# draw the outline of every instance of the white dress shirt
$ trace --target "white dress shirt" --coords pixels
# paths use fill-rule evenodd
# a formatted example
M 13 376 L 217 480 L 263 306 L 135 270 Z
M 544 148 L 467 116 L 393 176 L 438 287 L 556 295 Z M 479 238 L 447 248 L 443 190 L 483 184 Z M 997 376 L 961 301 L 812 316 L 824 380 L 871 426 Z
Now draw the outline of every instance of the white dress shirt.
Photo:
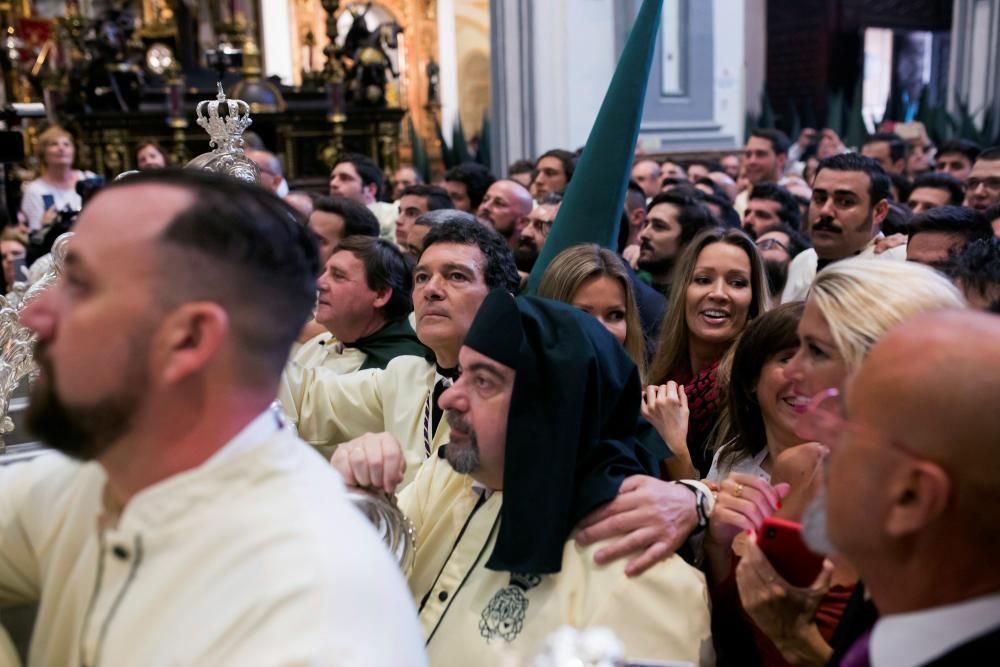
M 870 647 L 870 660 L 872 667 L 915 667 L 923 665 L 980 636 L 1000 626 L 1000 592 L 958 603 L 909 613 L 885 616 L 876 623 L 872 633 Z

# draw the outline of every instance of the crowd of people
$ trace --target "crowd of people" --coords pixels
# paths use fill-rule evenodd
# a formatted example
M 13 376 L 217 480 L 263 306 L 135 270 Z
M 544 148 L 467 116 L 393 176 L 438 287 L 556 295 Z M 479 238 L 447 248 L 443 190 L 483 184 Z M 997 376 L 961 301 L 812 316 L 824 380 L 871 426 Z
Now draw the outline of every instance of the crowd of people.
M 617 247 L 577 243 L 541 259 L 553 227 L 580 224 L 558 214 L 572 194 L 579 151 L 551 150 L 498 176 L 479 163 L 460 164 L 429 185 L 408 165 L 388 175 L 363 154 L 339 157 L 324 195 L 290 189 L 276 155 L 252 139 L 246 153 L 261 171 L 256 187 L 200 172 L 167 169 L 167 154 L 151 141 L 138 146 L 138 172 L 93 193 L 79 187 L 94 175 L 74 169 L 74 138 L 54 127 L 39 138 L 40 177 L 26 185 L 18 219 L 1 237 L 5 281 L 31 280 L 57 232 L 75 231 L 61 279 L 21 315 L 38 337 L 29 423 L 56 453 L 0 470 L 0 605 L 40 603 L 28 659 L 32 665 L 200 664 L 499 665 L 528 657 L 561 625 L 610 627 L 633 659 L 722 665 L 986 665 L 1000 647 L 1000 485 L 994 475 L 1000 455 L 1000 150 L 957 141 L 937 146 L 879 131 L 855 153 L 830 130 L 807 130 L 793 143 L 778 130 L 754 130 L 742 152 L 683 162 L 636 154 L 617 225 Z M 348 503 L 344 486 L 391 494 L 413 526 L 415 562 L 403 575 Z M 533 271 L 542 277 L 531 295 L 526 287 Z

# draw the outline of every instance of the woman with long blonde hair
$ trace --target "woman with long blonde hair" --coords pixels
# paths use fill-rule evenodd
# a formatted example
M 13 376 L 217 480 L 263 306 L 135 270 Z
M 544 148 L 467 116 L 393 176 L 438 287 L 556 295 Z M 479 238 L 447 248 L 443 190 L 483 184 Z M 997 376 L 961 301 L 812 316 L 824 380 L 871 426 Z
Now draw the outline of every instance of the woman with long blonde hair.
M 582 244 L 568 248 L 555 257 L 546 270 L 538 287 L 537 296 L 570 304 L 596 317 L 621 343 L 640 371 L 640 377 L 645 378 L 646 362 L 646 346 L 635 297 L 629 274 L 621 258 L 611 251 L 594 244 Z

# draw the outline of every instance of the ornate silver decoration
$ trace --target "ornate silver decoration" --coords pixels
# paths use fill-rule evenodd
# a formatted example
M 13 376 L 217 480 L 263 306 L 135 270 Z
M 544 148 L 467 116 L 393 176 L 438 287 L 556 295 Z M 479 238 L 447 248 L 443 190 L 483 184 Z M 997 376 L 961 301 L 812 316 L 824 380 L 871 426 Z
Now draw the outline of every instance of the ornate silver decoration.
M 33 349 L 37 337 L 29 328 L 21 324 L 20 315 L 23 309 L 53 284 L 61 273 L 69 241 L 73 234 L 69 232 L 60 236 L 54 243 L 51 250 L 52 261 L 46 273 L 35 283 L 16 282 L 9 294 L 0 297 L 0 454 L 6 449 L 2 436 L 14 431 L 14 423 L 8 413 L 11 396 L 24 378 L 37 372 L 37 368 L 33 358 Z
M 242 133 L 252 124 L 249 105 L 244 100 L 227 100 L 220 81 L 216 101 L 203 100 L 196 106 L 197 124 L 207 131 L 210 137 L 209 144 L 214 150 L 198 156 L 187 163 L 186 167 L 224 174 L 249 183 L 259 183 L 259 167 L 244 154 Z
M 396 559 L 404 575 L 412 569 L 415 553 L 415 531 L 410 521 L 397 506 L 393 497 L 380 492 L 356 488 L 349 488 L 346 493 L 351 501 L 373 525 L 382 540 Z
M 594 627 L 581 630 L 568 626 L 564 626 L 548 635 L 541 653 L 537 655 L 531 663 L 531 667 L 628 667 L 624 656 L 624 648 L 621 642 L 610 629 L 603 627 Z

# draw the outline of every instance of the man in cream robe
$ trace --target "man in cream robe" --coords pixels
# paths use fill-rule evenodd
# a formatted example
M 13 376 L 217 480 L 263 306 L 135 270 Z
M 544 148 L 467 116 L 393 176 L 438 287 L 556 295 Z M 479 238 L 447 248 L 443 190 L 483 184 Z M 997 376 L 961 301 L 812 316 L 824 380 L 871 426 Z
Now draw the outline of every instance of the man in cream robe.
M 324 462 L 269 408 L 290 345 L 313 307 L 318 262 L 315 245 L 275 195 L 257 187 L 198 171 L 146 172 L 106 187 L 89 202 L 77 223 L 61 278 L 22 311 L 22 321 L 38 335 L 39 376 L 32 386 L 27 425 L 58 452 L 0 469 L 0 607 L 35 603 L 39 606 L 28 658 L 31 667 L 285 665 L 424 665 L 416 616 L 398 567 Z M 393 642 L 383 641 L 384 627 L 392 628 Z
M 497 233 L 461 211 L 448 211 L 454 217 L 435 226 L 428 234 L 414 277 L 413 299 L 418 339 L 435 353 L 432 362 L 415 356 L 401 356 L 390 361 L 384 370 L 364 370 L 343 376 L 324 368 L 306 368 L 293 363 L 287 366 L 281 380 L 279 399 L 282 409 L 296 426 L 302 438 L 329 456 L 337 445 L 366 433 L 388 432 L 403 445 L 408 465 L 407 483 L 412 478 L 421 462 L 448 440 L 448 427 L 435 400 L 457 375 L 458 351 L 485 294 L 496 286 L 515 293 L 520 282 L 511 252 Z
M 409 584 L 418 606 L 431 665 L 501 665 L 510 653 L 523 660 L 535 654 L 546 636 L 563 625 L 609 627 L 623 642 L 631 660 L 675 660 L 701 664 L 712 659 L 708 594 L 704 576 L 675 555 L 638 577 L 626 577 L 624 560 L 600 567 L 593 562 L 597 545 L 582 548 L 572 539 L 574 527 L 581 517 L 614 498 L 625 475 L 643 473 L 634 436 L 640 396 L 638 372 L 621 347 L 596 320 L 566 305 L 493 291 L 485 300 L 460 352 L 463 376 L 440 398 L 452 427 L 450 442 L 422 465 L 414 481 L 399 495 L 399 505 L 415 526 L 417 550 Z M 343 445 L 332 461 L 348 483 L 394 488 L 400 477 L 401 451 L 389 437 L 372 435 Z

